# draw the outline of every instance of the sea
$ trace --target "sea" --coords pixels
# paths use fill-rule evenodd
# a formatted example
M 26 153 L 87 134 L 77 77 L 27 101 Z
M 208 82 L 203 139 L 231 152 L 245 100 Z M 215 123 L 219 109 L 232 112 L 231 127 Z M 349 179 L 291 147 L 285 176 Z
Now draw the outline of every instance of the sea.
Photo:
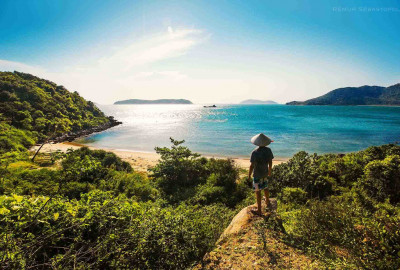
M 155 152 L 155 147 L 171 147 L 170 138 L 178 140 L 185 140 L 184 146 L 189 147 L 192 151 L 205 155 L 221 157 L 234 157 L 243 158 L 248 157 L 255 146 L 250 143 L 251 137 L 259 133 L 264 133 L 275 141 L 270 145 L 275 157 L 289 158 L 299 151 L 322 154 L 329 153 L 346 153 L 361 150 L 371 146 L 375 146 L 390 143 L 400 142 L 400 107 L 366 106 L 299 106 L 277 105 L 219 105 L 215 108 L 206 108 L 201 105 L 99 105 L 100 109 L 108 115 L 112 115 L 123 124 L 80 140 L 84 144 L 96 147 L 141 152 Z

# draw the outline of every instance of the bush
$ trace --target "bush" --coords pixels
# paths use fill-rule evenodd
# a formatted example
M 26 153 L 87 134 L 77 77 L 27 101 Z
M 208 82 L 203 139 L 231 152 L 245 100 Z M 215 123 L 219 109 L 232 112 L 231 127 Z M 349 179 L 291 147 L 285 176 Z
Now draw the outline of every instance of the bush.
M 99 189 L 105 191 L 112 191 L 114 195 L 124 194 L 129 197 L 133 197 L 140 201 L 155 200 L 159 193 L 146 177 L 141 174 L 133 172 L 129 164 L 126 165 L 121 159 L 112 153 L 108 153 L 104 151 L 93 151 L 86 148 L 70 151 L 65 155 L 61 155 L 61 158 L 67 156 L 62 162 L 62 170 L 48 169 L 46 168 L 40 169 L 31 162 L 25 162 L 33 168 L 19 165 L 8 168 L 1 168 L 3 185 L 0 194 L 11 194 L 13 193 L 25 195 L 43 195 L 50 196 L 56 194 L 72 198 L 80 199 L 81 195 L 95 189 Z
M 170 138 L 172 145 L 170 149 L 165 147 L 163 148 L 156 147 L 156 152 L 161 155 L 159 162 L 155 167 L 151 169 L 151 175 L 155 180 L 158 186 L 166 198 L 171 202 L 177 202 L 188 199 L 194 195 L 195 187 L 206 182 L 208 175 L 206 167 L 207 159 L 199 157 L 201 156 L 192 152 L 186 147 L 180 145 L 185 141 L 178 141 Z
M 400 217 L 398 212 L 391 206 L 384 205 L 378 206 L 378 210 L 371 216 L 360 208 L 348 201 L 349 198 L 341 197 L 331 197 L 326 201 L 310 201 L 307 206 L 303 206 L 292 215 L 284 215 L 285 227 L 289 233 L 284 240 L 294 243 L 299 247 L 314 255 L 332 267 L 374 269 L 398 269 L 400 266 Z
M 59 172 L 54 170 L 46 169 L 27 169 L 23 168 L 21 169 L 17 168 L 12 171 L 12 173 L 7 177 L 7 181 L 4 182 L 4 194 L 9 194 L 13 193 L 25 195 L 51 195 L 57 192 L 59 187 L 58 182 L 61 176 Z
M 328 268 L 396 269 L 400 268 L 400 213 L 399 204 L 400 196 L 397 192 L 400 188 L 400 147 L 396 145 L 384 145 L 379 147 L 371 147 L 363 151 L 342 155 L 335 155 L 311 156 L 303 152 L 297 154 L 286 164 L 278 165 L 273 168 L 273 176 L 275 181 L 271 182 L 273 191 L 277 193 L 280 200 L 278 210 L 288 234 L 281 236 L 283 240 L 304 250 L 326 263 Z M 319 196 L 310 199 L 315 190 L 319 192 Z
M 277 165 L 273 167 L 270 184 L 269 188 L 272 195 L 275 195 L 282 191 L 284 187 L 297 187 L 306 191 L 309 198 L 314 198 L 316 197 L 321 199 L 333 194 L 334 190 L 333 188 L 335 184 L 332 177 L 324 173 L 321 173 L 320 167 L 321 159 L 317 154 L 311 155 L 303 151 L 294 155 L 288 162 Z
M 180 145 L 185 141 L 177 141 L 171 138 L 172 148 L 156 148 L 157 153 L 161 154 L 160 162 L 152 169 L 152 176 L 162 192 L 164 198 L 171 203 L 186 201 L 192 204 L 198 204 L 206 205 L 214 203 L 222 203 L 230 207 L 233 207 L 245 198 L 247 189 L 245 184 L 238 184 L 239 172 L 233 161 L 229 159 L 210 159 L 202 158 L 197 154 L 193 153 L 187 148 Z
M 375 160 L 370 162 L 365 168 L 365 172 L 364 177 L 362 177 L 360 181 L 360 185 L 369 196 L 378 201 L 382 202 L 388 199 L 391 203 L 395 204 L 400 202 L 400 156 L 396 155 L 391 155 L 382 160 Z
M 139 201 L 143 201 L 154 200 L 158 198 L 159 194 L 158 190 L 154 187 L 147 177 L 137 173 L 130 173 L 128 174 L 124 172 L 113 172 L 107 180 L 102 180 L 99 182 L 98 189 L 106 191 L 112 191 L 114 195 L 125 194 L 129 198 L 133 198 Z
M 63 160 L 62 165 L 64 170 L 68 170 L 70 166 L 74 166 L 77 161 L 81 161 L 87 159 L 86 162 L 95 162 L 103 168 L 108 168 L 113 169 L 119 171 L 131 172 L 132 168 L 129 163 L 123 161 L 117 156 L 111 152 L 107 152 L 103 150 L 91 150 L 87 147 L 82 147 L 76 150 L 72 150 L 68 151 L 67 155 L 65 160 Z
M 300 188 L 292 188 L 286 187 L 288 188 L 284 188 L 278 197 L 282 203 L 289 204 L 299 205 L 304 204 L 307 200 L 307 194 L 305 191 Z
M 50 200 L 46 197 L 0 196 L 0 258 L 0 267 L 11 269 L 50 267 L 64 269 L 76 268 L 87 269 L 186 269 L 202 257 L 206 252 L 210 250 L 231 217 L 223 206 L 218 205 L 203 207 L 181 205 L 175 209 L 169 207 L 161 208 L 155 203 L 137 203 L 123 197 L 115 197 L 109 193 L 95 191 L 82 195 L 81 200 L 66 200 L 62 198 L 54 198 Z
M 15 151 L 18 152 L 24 152 L 28 148 L 34 144 L 35 140 L 33 134 L 27 131 L 20 130 L 9 125 L 4 123 L 0 122 L 0 156 L 7 153 Z M 0 119 L 1 122 L 1 116 Z

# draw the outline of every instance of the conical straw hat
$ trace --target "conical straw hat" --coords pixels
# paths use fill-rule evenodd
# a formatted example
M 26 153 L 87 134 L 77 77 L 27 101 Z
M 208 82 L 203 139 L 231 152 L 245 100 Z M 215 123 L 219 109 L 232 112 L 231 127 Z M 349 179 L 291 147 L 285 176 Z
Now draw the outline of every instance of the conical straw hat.
M 273 142 L 271 139 L 262 133 L 258 134 L 251 138 L 251 143 L 252 143 L 258 146 L 266 146 Z

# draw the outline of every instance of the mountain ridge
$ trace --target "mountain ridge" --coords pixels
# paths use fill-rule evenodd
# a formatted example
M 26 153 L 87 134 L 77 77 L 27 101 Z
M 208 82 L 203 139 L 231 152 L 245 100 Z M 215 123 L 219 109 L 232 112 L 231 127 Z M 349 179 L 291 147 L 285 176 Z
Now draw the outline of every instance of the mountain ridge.
M 335 89 L 329 92 L 324 95 L 304 101 L 294 101 L 286 103 L 286 105 L 400 105 L 400 83 L 388 87 L 376 86 L 370 86 L 366 85 L 358 87 L 347 87 Z

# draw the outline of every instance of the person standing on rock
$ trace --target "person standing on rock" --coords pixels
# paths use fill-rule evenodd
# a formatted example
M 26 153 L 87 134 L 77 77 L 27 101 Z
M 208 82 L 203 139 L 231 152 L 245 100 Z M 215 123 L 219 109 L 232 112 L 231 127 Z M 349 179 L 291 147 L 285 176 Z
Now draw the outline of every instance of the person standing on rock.
M 266 206 L 269 207 L 269 194 L 267 177 L 271 175 L 272 167 L 272 161 L 274 157 L 272 152 L 268 145 L 273 141 L 264 134 L 261 133 L 251 138 L 251 142 L 257 146 L 258 146 L 251 154 L 250 160 L 251 164 L 249 170 L 249 181 L 253 173 L 253 190 L 255 191 L 257 203 L 257 211 L 254 211 L 255 214 L 260 215 L 262 214 L 261 207 L 261 191 L 264 191 Z

